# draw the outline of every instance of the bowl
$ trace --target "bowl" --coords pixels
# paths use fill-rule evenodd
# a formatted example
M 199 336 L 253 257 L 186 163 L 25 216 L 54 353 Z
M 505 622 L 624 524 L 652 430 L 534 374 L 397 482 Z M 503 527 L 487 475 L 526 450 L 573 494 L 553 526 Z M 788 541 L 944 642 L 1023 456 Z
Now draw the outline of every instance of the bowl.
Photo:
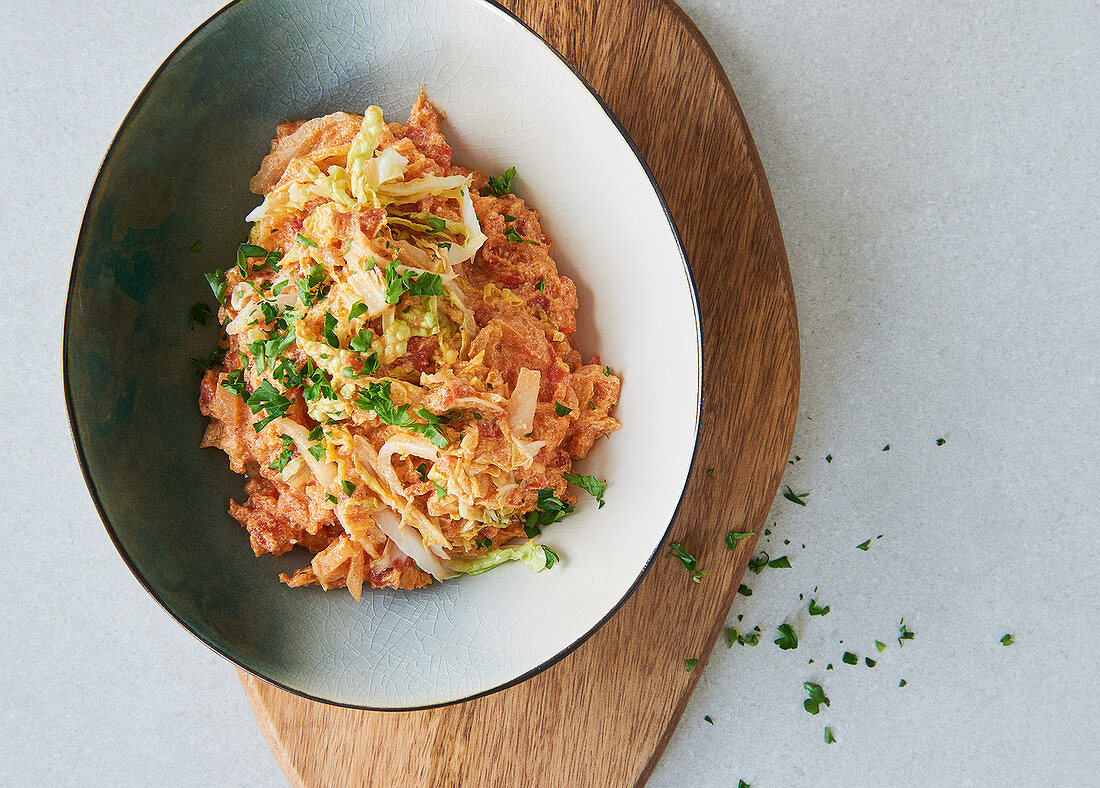
M 106 530 L 138 580 L 171 615 L 219 654 L 266 681 L 309 698 L 358 708 L 407 710 L 457 702 L 507 687 L 550 666 L 586 639 L 624 602 L 661 549 L 689 473 L 698 428 L 702 362 L 699 317 L 687 262 L 663 198 L 629 138 L 601 101 L 549 46 L 502 8 L 480 0 L 331 0 L 325 3 L 245 0 L 224 8 L 187 38 L 155 73 L 122 123 L 93 187 L 76 248 L 65 318 L 63 361 L 67 405 L 79 462 Z M 518 168 L 517 191 L 541 212 L 560 269 L 578 283 L 578 345 L 585 359 L 597 351 L 624 379 L 617 413 L 623 426 L 576 467 L 609 480 L 602 511 L 585 495 L 573 516 L 545 530 L 544 538 L 562 557 L 553 570 L 534 575 L 518 563 L 414 592 L 370 590 L 358 604 L 345 592 L 287 588 L 276 577 L 308 563 L 306 554 L 254 557 L 245 530 L 226 513 L 230 497 L 243 500 L 244 479 L 229 470 L 224 454 L 198 448 L 205 424 L 197 408 L 198 380 L 189 359 L 210 353 L 219 327 L 188 328 L 189 306 L 212 301 L 202 272 L 231 267 L 248 211 L 259 202 L 247 187 L 280 121 L 380 104 L 389 120 L 403 120 L 422 85 L 445 114 L 455 161 L 490 172 Z

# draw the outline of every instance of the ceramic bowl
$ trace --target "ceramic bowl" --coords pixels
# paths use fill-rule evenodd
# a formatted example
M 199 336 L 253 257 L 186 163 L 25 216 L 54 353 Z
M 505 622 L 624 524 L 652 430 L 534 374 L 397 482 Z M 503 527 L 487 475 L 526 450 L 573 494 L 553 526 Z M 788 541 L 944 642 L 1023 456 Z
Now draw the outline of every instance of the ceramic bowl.
M 506 687 L 547 668 L 592 634 L 626 599 L 660 550 L 685 485 L 695 446 L 701 386 L 701 329 L 688 267 L 664 201 L 630 140 L 598 98 L 551 48 L 507 12 L 482 0 L 327 0 L 243 0 L 222 10 L 187 38 L 154 75 L 123 122 L 92 190 L 77 246 L 66 311 L 64 353 L 66 396 L 76 447 L 93 500 L 122 557 L 155 600 L 202 641 L 249 672 L 288 690 L 324 702 L 373 709 L 412 709 L 455 702 Z M 236 244 L 247 234 L 243 217 L 259 202 L 247 187 L 280 121 L 380 104 L 389 120 L 404 120 L 422 84 L 445 114 L 456 161 L 494 173 L 516 165 L 519 193 L 541 211 L 561 271 L 576 280 L 580 298 L 578 344 L 586 359 L 595 351 L 623 377 L 619 432 L 600 442 L 578 469 L 609 479 L 604 510 L 585 495 L 574 516 L 545 530 L 544 540 L 561 555 L 561 564 L 536 576 L 518 563 L 416 592 L 370 591 L 357 604 L 345 590 L 289 589 L 276 578 L 309 562 L 306 554 L 254 557 L 245 531 L 226 513 L 229 498 L 243 499 L 244 479 L 230 471 L 223 453 L 197 448 L 206 422 L 197 409 L 198 379 L 188 357 L 209 354 L 218 326 L 190 330 L 187 317 L 191 304 L 212 301 L 202 272 L 232 266 Z

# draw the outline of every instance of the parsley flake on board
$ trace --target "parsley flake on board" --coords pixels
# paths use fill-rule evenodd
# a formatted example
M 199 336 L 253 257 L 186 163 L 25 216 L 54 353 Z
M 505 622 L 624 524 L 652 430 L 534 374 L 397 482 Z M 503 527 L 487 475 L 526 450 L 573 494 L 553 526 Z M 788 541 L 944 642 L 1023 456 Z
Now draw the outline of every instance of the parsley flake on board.
M 788 650 L 797 649 L 798 645 L 798 634 L 790 624 L 785 623 L 778 626 L 776 630 L 780 633 L 780 637 L 773 641 L 777 645 L 783 650 Z
M 1001 644 L 1004 646 L 1011 646 L 1014 642 L 1014 637 L 1010 634 L 1004 634 L 1000 640 Z
M 766 551 L 762 551 L 762 555 L 750 558 L 747 568 L 756 574 L 759 575 L 768 564 L 770 557 Z
M 695 556 L 689 552 L 681 545 L 670 541 L 669 546 L 669 551 L 665 557 L 676 557 L 687 571 L 694 572 L 697 568 L 698 562 Z
M 577 485 L 595 498 L 598 504 L 598 509 L 602 508 L 605 504 L 603 497 L 607 484 L 606 480 L 598 480 L 594 475 L 576 475 L 571 473 L 565 472 L 563 476 L 567 482 Z
M 905 679 L 901 679 L 899 682 L 899 688 L 904 687 L 907 685 L 907 681 Z
M 807 492 L 796 495 L 788 484 L 784 493 L 784 498 L 797 504 L 802 506 L 806 506 L 806 501 L 802 500 L 810 494 Z
M 811 599 L 809 603 L 808 610 L 810 616 L 822 616 L 827 615 L 830 611 L 830 606 L 827 605 L 823 607 L 817 605 L 815 599 Z
M 563 417 L 571 413 L 572 409 L 564 405 L 559 402 L 555 401 L 555 411 L 559 417 Z
M 701 583 L 701 579 L 708 573 L 704 570 L 698 570 L 692 574 L 692 580 L 697 583 Z
M 190 329 L 194 330 L 198 325 L 206 326 L 206 317 L 211 316 L 212 312 L 206 303 L 199 302 L 190 307 L 189 318 Z
M 516 176 L 516 168 L 513 166 L 505 170 L 504 175 L 489 177 L 487 187 L 487 192 L 501 197 L 507 194 L 513 193 L 513 182 Z
M 696 667 L 698 663 L 698 659 L 685 659 L 684 662 L 685 671 L 690 672 Z
M 739 540 L 753 536 L 755 532 L 738 532 L 731 530 L 726 534 L 726 546 L 728 550 L 733 551 L 736 547 L 736 545 Z
M 903 617 L 899 623 L 899 634 L 898 638 L 899 646 L 903 646 L 903 640 L 911 640 L 915 638 L 915 633 L 909 630 L 906 626 Z
M 857 544 L 857 549 L 864 551 L 868 551 L 870 542 L 871 540 L 869 539 L 864 542 L 858 545 Z
M 809 697 L 804 700 L 804 707 L 806 711 L 813 715 L 817 715 L 820 710 L 820 705 L 823 704 L 827 707 L 831 705 L 830 701 L 826 696 L 820 685 L 812 682 L 804 682 L 804 688 Z

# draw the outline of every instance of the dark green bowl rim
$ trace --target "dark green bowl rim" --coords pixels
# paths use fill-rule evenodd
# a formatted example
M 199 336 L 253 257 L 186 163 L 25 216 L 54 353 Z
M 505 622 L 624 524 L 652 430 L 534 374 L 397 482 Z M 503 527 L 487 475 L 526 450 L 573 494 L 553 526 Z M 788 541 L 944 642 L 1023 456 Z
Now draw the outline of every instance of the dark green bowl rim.
M 68 344 L 78 261 L 81 257 L 93 202 L 107 164 L 111 159 L 118 142 L 141 109 L 154 85 L 176 55 L 188 42 L 200 35 L 209 24 L 243 0 L 231 0 L 191 32 L 166 58 L 153 74 L 122 121 L 104 157 L 90 192 L 89 200 L 83 216 L 68 287 L 62 337 L 62 378 L 70 431 L 83 477 L 98 514 L 119 555 L 146 592 L 175 620 L 210 649 L 252 675 L 278 688 L 306 699 L 340 707 L 373 711 L 417 711 L 443 707 L 476 699 L 510 688 L 550 668 L 585 642 L 614 615 L 634 592 L 662 549 L 681 506 L 697 453 L 704 377 L 703 364 L 703 335 L 696 286 L 678 228 L 652 172 L 629 133 L 600 96 L 576 69 L 555 49 L 513 13 L 495 0 L 467 0 L 491 7 L 519 25 L 561 61 L 593 97 L 627 143 L 650 182 L 672 231 L 688 283 L 695 314 L 698 368 L 699 372 L 692 457 L 689 462 L 685 481 L 672 516 L 661 538 L 630 587 L 602 618 L 583 635 L 555 655 L 517 677 L 497 686 L 453 700 L 414 706 L 378 707 L 347 703 L 313 695 L 281 683 L 226 653 L 180 618 L 149 583 L 125 550 L 106 513 L 91 476 L 78 428 L 69 372 Z

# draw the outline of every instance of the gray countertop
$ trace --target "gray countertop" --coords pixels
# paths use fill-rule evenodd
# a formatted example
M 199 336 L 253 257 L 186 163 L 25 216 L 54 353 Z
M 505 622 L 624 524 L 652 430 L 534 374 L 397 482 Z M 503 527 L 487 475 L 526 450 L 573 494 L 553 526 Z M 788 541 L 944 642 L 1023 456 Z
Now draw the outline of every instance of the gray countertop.
M 1100 281 L 1100 9 L 1094 1 L 976 4 L 806 2 L 753 4 L 692 0 L 683 6 L 710 41 L 729 74 L 759 148 L 781 220 L 798 300 L 802 346 L 802 406 L 785 483 L 809 495 L 803 508 L 779 496 L 769 519 L 770 557 L 789 556 L 791 568 L 746 575 L 754 595 L 737 599 L 728 625 L 762 630 L 759 646 L 718 644 L 651 785 L 737 785 L 1095 785 L 1100 768 L 1098 516 Z M 181 39 L 221 5 L 220 1 L 30 4 L 5 1 L 0 40 L 3 237 L 2 379 L 4 465 L 0 487 L 12 577 L 0 600 L 5 645 L 0 683 L 0 785 L 284 785 L 230 666 L 171 620 L 133 579 L 103 531 L 80 476 L 70 443 L 60 382 L 60 329 L 72 251 L 91 182 L 117 126 L 150 75 Z M 803 710 L 803 681 L 819 682 L 833 703 L 815 717 Z M 801 633 L 798 650 L 782 651 L 771 643 L 783 621 Z M 831 608 L 827 617 L 806 614 L 810 597 Z M 899 647 L 900 618 L 916 636 Z M 841 663 L 848 649 L 861 658 L 857 667 Z

